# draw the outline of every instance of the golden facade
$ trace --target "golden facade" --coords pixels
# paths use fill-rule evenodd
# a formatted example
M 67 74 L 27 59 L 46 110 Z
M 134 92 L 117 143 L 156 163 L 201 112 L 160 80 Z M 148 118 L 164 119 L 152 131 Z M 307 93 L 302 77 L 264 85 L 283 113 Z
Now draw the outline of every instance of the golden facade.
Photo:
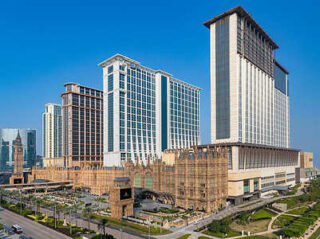
M 126 162 L 123 168 L 113 167 L 114 168 L 91 167 L 85 166 L 78 170 L 70 168 L 64 169 L 56 166 L 45 169 L 32 169 L 32 173 L 29 177 L 29 181 L 36 179 L 46 179 L 52 181 L 72 181 L 75 187 L 86 187 L 90 188 L 92 194 L 102 195 L 108 192 L 112 189 L 115 178 L 120 177 L 129 177 L 131 183 L 134 188 L 153 191 L 160 194 L 171 194 L 175 205 L 185 208 L 192 208 L 195 210 L 204 210 L 207 212 L 215 212 L 225 205 L 228 194 L 228 165 L 226 153 L 222 148 L 213 147 L 201 148 L 193 147 L 192 149 L 184 150 L 173 150 L 165 152 L 163 158 L 167 155 L 174 155 L 174 162 L 168 165 L 165 161 L 156 160 L 152 161 L 148 160 L 146 165 L 141 164 L 138 159 L 135 163 L 131 161 Z

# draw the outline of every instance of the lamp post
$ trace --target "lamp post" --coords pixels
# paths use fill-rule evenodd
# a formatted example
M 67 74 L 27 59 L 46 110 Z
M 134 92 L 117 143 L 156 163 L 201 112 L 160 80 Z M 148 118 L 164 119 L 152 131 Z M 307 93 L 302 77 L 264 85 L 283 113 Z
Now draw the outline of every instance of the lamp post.
M 149 216 L 148 225 L 148 229 L 149 233 L 148 238 L 150 239 L 150 225 L 151 223 L 150 218 Z
M 56 230 L 56 203 L 54 206 L 54 216 L 55 228 Z
M 71 212 L 72 208 L 70 206 L 69 210 L 70 224 L 70 237 L 72 234 L 72 226 L 71 221 L 72 223 Z
M 22 198 L 21 191 L 19 195 L 20 197 L 20 215 L 22 215 Z

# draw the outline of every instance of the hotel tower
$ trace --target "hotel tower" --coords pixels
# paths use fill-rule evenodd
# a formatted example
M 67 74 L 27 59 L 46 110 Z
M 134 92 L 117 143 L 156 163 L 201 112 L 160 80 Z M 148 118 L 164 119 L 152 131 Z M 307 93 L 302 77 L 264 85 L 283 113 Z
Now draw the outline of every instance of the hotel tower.
M 211 63 L 210 67 L 211 79 L 211 143 L 234 142 L 248 143 L 288 148 L 290 143 L 289 134 L 289 107 L 288 72 L 275 60 L 274 53 L 278 46 L 272 39 L 241 6 L 239 6 L 228 11 L 205 22 L 204 24 L 210 31 L 210 55 Z
M 160 158 L 163 151 L 167 149 L 186 148 L 200 143 L 199 119 L 200 89 L 185 82 L 175 79 L 169 74 L 160 70 L 153 70 L 142 65 L 138 62 L 127 57 L 118 54 L 110 58 L 99 64 L 103 68 L 104 90 L 104 166 L 122 165 L 120 161 L 128 158 L 134 161 L 138 159 L 145 163 L 148 158 Z
M 216 146 L 227 147 L 229 152 L 228 157 L 228 199 L 234 201 L 236 204 L 248 199 L 258 197 L 262 194 L 275 190 L 284 190 L 289 186 L 295 184 L 295 168 L 299 166 L 299 150 L 289 149 L 290 144 L 289 125 L 290 121 L 289 108 L 288 72 L 275 58 L 275 50 L 279 48 L 275 42 L 250 15 L 240 5 L 203 23 L 210 31 L 210 60 L 211 96 L 211 143 Z

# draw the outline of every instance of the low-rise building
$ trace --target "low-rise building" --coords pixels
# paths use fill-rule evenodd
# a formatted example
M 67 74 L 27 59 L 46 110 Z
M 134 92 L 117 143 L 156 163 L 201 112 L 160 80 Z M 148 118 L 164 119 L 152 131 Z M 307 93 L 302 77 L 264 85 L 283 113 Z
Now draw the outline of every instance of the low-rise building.
M 301 152 L 300 155 L 300 167 L 298 168 L 296 168 L 296 182 L 299 183 L 307 182 L 320 176 L 320 170 L 313 165 L 313 153 L 311 152 Z
M 135 190 L 143 192 L 147 190 L 175 205 L 186 209 L 203 210 L 207 212 L 215 212 L 226 205 L 226 199 L 228 194 L 227 179 L 228 181 L 227 158 L 227 153 L 224 148 L 214 147 L 200 147 L 196 146 L 189 149 L 179 150 L 169 150 L 164 153 L 164 158 L 174 157 L 173 164 L 167 164 L 165 160 L 156 160 L 152 161 L 148 159 L 146 164 L 141 164 L 141 160 L 131 161 L 127 161 L 123 167 L 93 167 L 85 166 L 79 169 L 73 168 L 67 168 L 52 166 L 45 169 L 32 168 L 32 173 L 29 177 L 29 182 L 36 179 L 44 179 L 52 181 L 72 181 L 75 187 L 84 187 L 89 188 L 92 194 L 102 195 L 109 192 L 116 177 L 130 177 L 130 181 Z
M 254 144 L 240 143 L 222 143 L 220 144 L 205 145 L 197 146 L 198 148 L 217 147 L 223 148 L 227 152 L 228 168 L 228 200 L 235 204 L 241 203 L 244 201 L 260 197 L 261 195 L 276 191 L 280 188 L 286 188 L 295 185 L 295 170 L 299 165 L 299 150 Z

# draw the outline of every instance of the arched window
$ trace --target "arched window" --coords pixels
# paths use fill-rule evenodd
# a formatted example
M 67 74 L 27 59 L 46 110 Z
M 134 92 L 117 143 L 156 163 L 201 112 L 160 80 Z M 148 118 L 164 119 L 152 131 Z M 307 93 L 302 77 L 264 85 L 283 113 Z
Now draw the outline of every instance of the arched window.
M 151 174 L 149 173 L 147 173 L 145 179 L 145 188 L 150 189 L 154 188 L 153 187 L 153 178 Z
M 134 187 L 139 188 L 143 187 L 141 185 L 141 176 L 138 174 L 136 174 L 134 178 Z

